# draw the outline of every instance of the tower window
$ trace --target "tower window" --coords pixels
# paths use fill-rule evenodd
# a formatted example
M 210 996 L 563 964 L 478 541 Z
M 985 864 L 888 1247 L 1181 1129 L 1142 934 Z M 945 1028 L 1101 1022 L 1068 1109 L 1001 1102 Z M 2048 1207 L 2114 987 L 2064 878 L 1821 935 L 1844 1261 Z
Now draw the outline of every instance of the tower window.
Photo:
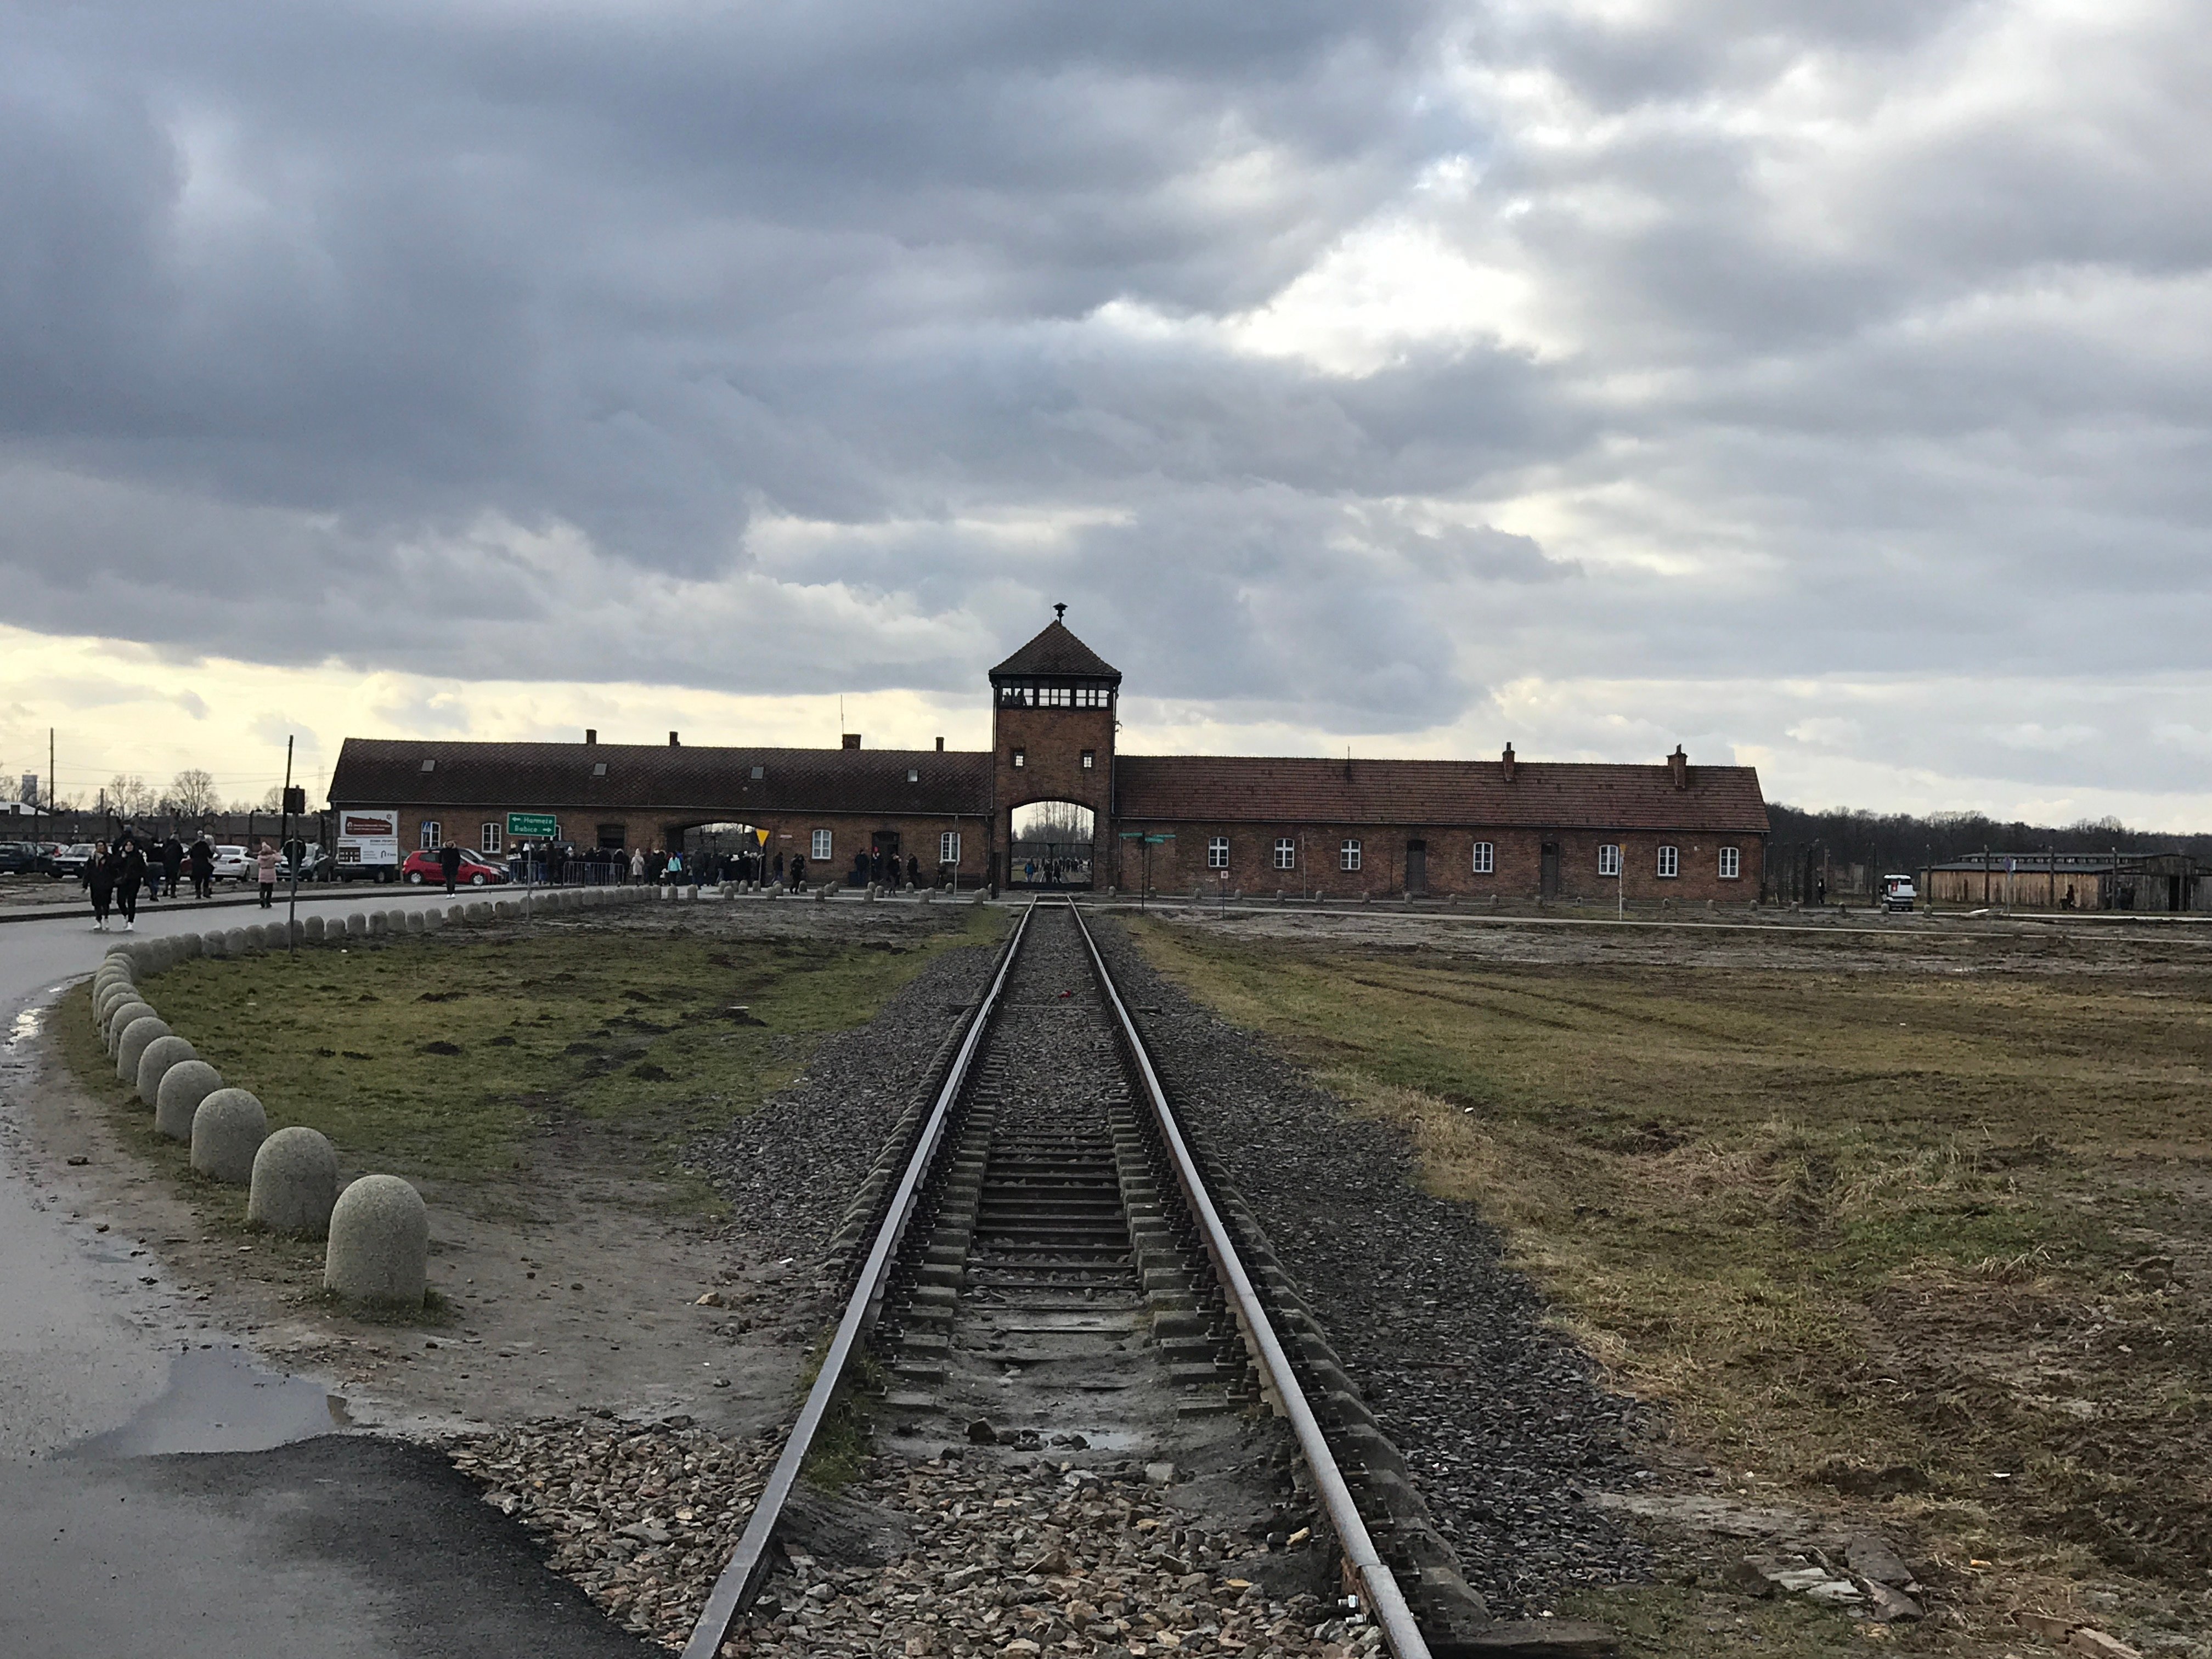
M 1618 878 L 1621 872 L 1620 847 L 1607 843 L 1598 848 L 1598 873 L 1601 878 Z
M 1679 848 L 1671 845 L 1662 845 L 1657 848 L 1656 863 L 1656 875 L 1663 878 L 1675 878 L 1679 873 Z
M 1472 871 L 1477 874 L 1490 874 L 1494 872 L 1494 843 L 1479 841 L 1473 844 Z
M 1091 750 L 1081 750 L 1080 763 L 1082 769 L 1094 769 L 1096 762 L 1096 751 Z
M 1277 870 L 1287 871 L 1296 867 L 1296 842 L 1291 837 L 1277 838 L 1274 844 L 1273 866 Z
M 1340 844 L 1340 869 L 1347 872 L 1358 872 L 1362 868 L 1362 842 L 1358 839 L 1346 839 Z
M 1017 769 L 1025 769 L 1025 750 L 1017 747 L 1012 752 L 1012 765 Z
M 1207 867 L 1215 870 L 1227 870 L 1230 861 L 1230 843 L 1227 836 L 1215 836 L 1209 839 L 1207 853 Z

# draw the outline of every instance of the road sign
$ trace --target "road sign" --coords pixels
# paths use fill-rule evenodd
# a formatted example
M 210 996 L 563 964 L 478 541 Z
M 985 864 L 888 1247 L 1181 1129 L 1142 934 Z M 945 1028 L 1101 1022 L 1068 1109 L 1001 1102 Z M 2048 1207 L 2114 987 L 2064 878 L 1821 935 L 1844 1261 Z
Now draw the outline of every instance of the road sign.
M 558 835 L 558 820 L 554 815 L 511 812 L 507 815 L 507 835 L 512 837 L 532 839 L 553 839 Z
M 1152 845 L 1161 844 L 1176 839 L 1174 833 L 1120 832 L 1120 838 L 1136 840 Z

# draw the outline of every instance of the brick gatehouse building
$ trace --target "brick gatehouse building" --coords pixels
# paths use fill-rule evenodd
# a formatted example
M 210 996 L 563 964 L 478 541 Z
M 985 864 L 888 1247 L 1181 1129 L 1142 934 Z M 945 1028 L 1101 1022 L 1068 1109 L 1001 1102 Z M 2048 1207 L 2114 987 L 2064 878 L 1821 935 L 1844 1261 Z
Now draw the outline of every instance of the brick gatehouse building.
M 334 809 L 398 809 L 402 852 L 447 839 L 487 852 L 506 851 L 510 813 L 554 818 L 556 840 L 580 848 L 674 848 L 700 825 L 742 825 L 764 835 L 769 857 L 804 855 L 811 878 L 848 875 L 872 852 L 917 863 L 929 881 L 1018 886 L 1044 882 L 1132 890 L 1148 879 L 1152 890 L 1356 897 L 1410 891 L 1439 896 L 1755 901 L 1769 821 L 1754 768 L 1692 765 L 1681 749 L 1652 766 L 1518 761 L 1509 744 L 1495 761 L 1398 761 L 1117 754 L 1115 738 L 1121 676 L 1056 619 L 991 672 L 994 745 L 990 752 L 870 750 L 854 734 L 837 750 L 664 745 L 493 742 L 346 739 L 329 791 Z M 1056 828 L 1017 831 L 1046 802 Z

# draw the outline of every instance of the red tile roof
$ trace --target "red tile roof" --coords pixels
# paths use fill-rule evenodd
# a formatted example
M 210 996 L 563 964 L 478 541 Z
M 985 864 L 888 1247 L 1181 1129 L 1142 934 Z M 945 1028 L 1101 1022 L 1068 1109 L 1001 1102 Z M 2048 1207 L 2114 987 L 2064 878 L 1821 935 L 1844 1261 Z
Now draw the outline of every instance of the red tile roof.
M 1755 768 L 1691 765 L 1686 789 L 1675 788 L 1668 766 L 1517 762 L 1510 784 L 1500 762 L 1121 756 L 1115 762 L 1116 811 L 1123 821 L 1200 821 L 1697 830 L 1749 835 L 1767 833 L 1769 823 Z
M 993 756 L 972 751 L 807 749 L 368 739 L 349 738 L 342 747 L 328 793 L 333 805 L 464 805 L 662 810 L 684 816 L 708 811 L 742 822 L 747 811 L 980 816 L 989 810 Z
M 1065 676 L 1121 679 L 1120 672 L 1109 665 L 1067 629 L 1062 622 L 1056 619 L 990 672 L 994 683 L 1008 677 L 1042 676 Z

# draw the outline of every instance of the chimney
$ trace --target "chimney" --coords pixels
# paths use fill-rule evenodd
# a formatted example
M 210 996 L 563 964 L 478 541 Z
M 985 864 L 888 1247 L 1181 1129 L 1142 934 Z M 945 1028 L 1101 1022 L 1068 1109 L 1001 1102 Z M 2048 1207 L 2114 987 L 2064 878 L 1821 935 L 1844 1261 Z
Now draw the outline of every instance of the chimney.
M 861 733 L 843 733 L 842 738 L 842 748 L 846 750 L 856 750 L 861 748 Z
M 945 738 L 939 735 L 936 739 L 936 751 L 942 753 L 945 749 Z
M 1689 786 L 1686 753 L 1678 742 L 1677 749 L 1666 759 L 1670 772 L 1673 787 L 1678 790 L 1686 790 Z
M 679 739 L 678 732 L 671 731 L 668 735 L 668 744 L 672 747 L 679 746 Z
M 1514 781 L 1516 768 L 1516 757 L 1513 747 L 1510 742 L 1504 747 L 1501 759 L 1502 775 L 1504 781 L 1509 784 Z
M 595 744 L 597 741 L 597 732 L 595 728 L 586 728 L 585 732 L 584 741 L 586 744 Z

